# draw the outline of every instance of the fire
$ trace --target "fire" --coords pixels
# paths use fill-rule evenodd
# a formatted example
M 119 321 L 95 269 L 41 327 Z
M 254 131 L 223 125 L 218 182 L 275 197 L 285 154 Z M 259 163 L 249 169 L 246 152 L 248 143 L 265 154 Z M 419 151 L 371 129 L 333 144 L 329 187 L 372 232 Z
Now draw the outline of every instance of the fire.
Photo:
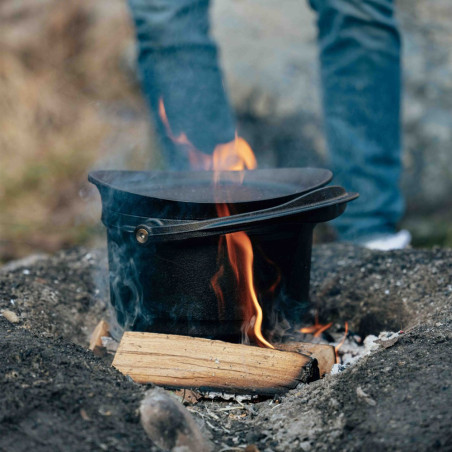
M 222 170 L 239 171 L 246 169 L 254 170 L 257 166 L 257 162 L 253 152 L 246 140 L 236 134 L 234 139 L 226 143 L 218 144 L 215 148 L 212 156 L 206 154 L 200 151 L 190 142 L 185 133 L 181 132 L 178 136 L 174 135 L 170 126 L 162 97 L 159 100 L 159 114 L 168 136 L 173 142 L 183 147 L 189 158 L 191 168 L 196 169 L 220 171 Z
M 315 316 L 315 324 L 307 327 L 304 327 L 299 330 L 301 333 L 310 334 L 314 334 L 314 337 L 318 337 L 325 331 L 331 327 L 333 323 L 331 322 L 327 324 L 323 325 L 319 323 L 318 318 L 317 312 Z M 344 335 L 339 343 L 334 347 L 336 358 L 336 363 L 339 363 L 339 356 L 338 352 L 344 343 L 347 337 L 348 333 L 348 322 L 345 322 L 345 330 Z
M 348 333 L 348 322 L 345 322 L 345 330 L 344 335 L 339 344 L 335 346 L 336 362 L 337 363 L 339 363 L 339 357 L 338 352 L 344 343 L 347 337 Z
M 251 241 L 246 233 L 242 231 L 225 235 L 226 244 L 229 260 L 237 282 L 239 292 L 243 305 L 246 321 L 242 328 L 246 337 L 252 336 L 259 345 L 274 348 L 262 335 L 262 328 L 263 312 L 258 300 L 254 285 L 253 268 L 254 255 Z M 247 142 L 236 134 L 234 141 L 217 145 L 214 150 L 212 160 L 212 169 L 217 172 L 223 170 L 242 171 L 246 169 L 256 169 L 257 163 L 253 151 Z M 212 285 L 222 306 L 224 306 L 224 299 L 218 283 L 219 278 L 225 272 L 222 265 L 219 271 L 212 279 Z M 223 203 L 218 203 L 216 207 L 218 216 L 223 217 L 231 215 L 228 205 Z M 219 256 L 222 255 L 224 240 L 219 241 Z
M 257 344 L 265 347 L 274 348 L 262 335 L 262 328 L 263 312 L 258 300 L 253 280 L 253 263 L 254 255 L 251 242 L 248 235 L 242 231 L 225 235 L 229 261 L 234 272 L 243 305 L 246 321 L 242 328 L 246 337 L 253 337 Z M 212 284 L 217 295 L 221 290 L 218 285 L 219 276 L 224 273 L 224 267 L 221 266 L 219 271 L 212 279 Z M 231 215 L 227 204 L 218 204 L 217 209 L 218 215 L 222 217 Z M 220 239 L 219 252 L 223 246 L 223 242 Z M 223 301 L 223 297 L 221 293 L 219 300 Z
M 253 265 L 254 255 L 251 240 L 245 232 L 241 231 L 220 237 L 218 254 L 220 262 L 224 262 L 225 250 L 225 242 L 230 265 L 234 273 L 242 303 L 245 317 L 245 321 L 242 330 L 247 337 L 252 337 L 257 344 L 264 347 L 274 348 L 262 335 L 263 312 L 258 300 L 254 284 Z M 215 174 L 214 179 L 217 184 L 219 177 L 219 172 L 224 170 L 235 171 L 251 170 L 257 168 L 257 161 L 251 148 L 247 142 L 236 134 L 234 140 L 216 146 L 211 157 L 195 148 L 184 133 L 175 136 L 171 130 L 164 106 L 163 99 L 159 99 L 159 115 L 166 129 L 167 134 L 172 141 L 184 147 L 188 155 L 191 167 L 195 169 L 213 170 Z M 222 263 L 218 272 L 213 276 L 211 283 L 218 300 L 220 317 L 224 316 L 224 297 L 219 282 L 224 272 L 224 264 Z M 218 203 L 216 207 L 219 218 L 231 215 L 228 205 L 224 203 Z
M 314 325 L 313 325 L 306 327 L 301 328 L 300 331 L 302 333 L 308 334 L 312 334 L 315 336 L 313 337 L 318 337 L 325 331 L 331 327 L 333 323 L 331 322 L 327 324 L 323 325 L 319 323 L 318 318 L 318 314 L 316 313 L 315 317 L 315 321 Z
M 255 169 L 257 166 L 257 161 L 251 148 L 244 138 L 238 136 L 236 131 L 235 139 L 227 143 L 217 145 L 214 150 L 213 155 L 213 165 L 212 169 L 216 171 L 223 170 L 241 171 L 245 169 Z
M 190 142 L 185 133 L 181 133 L 177 136 L 174 135 L 169 124 L 163 100 L 161 97 L 159 100 L 159 115 L 165 128 L 167 134 L 170 139 L 175 143 L 183 147 L 187 154 L 189 159 L 190 164 L 193 169 L 210 169 L 211 163 L 211 157 L 203 153 L 194 147 L 194 145 Z

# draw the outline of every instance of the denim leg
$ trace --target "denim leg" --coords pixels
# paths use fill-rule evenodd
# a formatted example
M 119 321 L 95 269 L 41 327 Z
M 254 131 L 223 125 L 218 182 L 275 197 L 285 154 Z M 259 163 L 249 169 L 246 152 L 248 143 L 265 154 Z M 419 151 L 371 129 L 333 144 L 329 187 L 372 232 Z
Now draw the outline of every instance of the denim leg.
M 353 240 L 376 234 L 393 232 L 403 212 L 403 201 L 399 186 L 401 166 L 400 111 L 401 75 L 401 41 L 394 13 L 394 0 L 310 0 L 311 5 L 317 13 L 324 119 L 326 134 L 332 169 L 335 174 L 335 181 L 352 191 L 360 192 L 360 198 L 349 205 L 345 213 L 334 222 L 341 240 Z
M 163 98 L 165 108 L 173 134 L 177 136 L 183 132 L 198 150 L 211 154 L 216 144 L 233 140 L 235 127 L 234 120 L 225 91 L 219 66 L 216 45 L 209 36 L 209 0 L 129 0 L 129 5 L 135 25 L 138 44 L 138 67 L 144 93 L 155 121 L 158 133 L 162 141 L 167 165 L 173 169 L 185 169 L 188 165 L 187 157 L 168 138 L 158 115 L 159 98 Z

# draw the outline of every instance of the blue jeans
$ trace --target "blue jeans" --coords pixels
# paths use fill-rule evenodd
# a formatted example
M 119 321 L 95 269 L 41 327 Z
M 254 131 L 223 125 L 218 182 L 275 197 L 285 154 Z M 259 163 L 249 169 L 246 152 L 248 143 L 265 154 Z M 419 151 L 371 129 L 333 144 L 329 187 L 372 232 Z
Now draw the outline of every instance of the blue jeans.
M 401 76 L 401 49 L 400 34 L 394 17 L 394 0 L 310 0 L 311 6 L 317 13 L 324 118 L 324 122 L 331 167 L 335 175 L 334 181 L 350 190 L 360 192 L 360 198 L 349 205 L 345 214 L 335 220 L 335 226 L 341 240 L 356 241 L 379 234 L 394 232 L 403 212 L 403 200 L 399 187 L 401 166 L 400 111 Z M 159 99 L 163 98 L 167 115 L 174 135 L 184 132 L 192 143 L 203 152 L 211 153 L 216 144 L 230 141 L 234 136 L 235 123 L 225 90 L 219 65 L 216 45 L 209 36 L 208 0 L 129 0 L 137 34 L 139 53 L 138 61 L 143 90 L 154 116 L 157 129 L 163 141 L 167 166 L 176 169 L 186 168 L 188 164 L 186 157 L 166 136 L 164 127 L 157 112 Z

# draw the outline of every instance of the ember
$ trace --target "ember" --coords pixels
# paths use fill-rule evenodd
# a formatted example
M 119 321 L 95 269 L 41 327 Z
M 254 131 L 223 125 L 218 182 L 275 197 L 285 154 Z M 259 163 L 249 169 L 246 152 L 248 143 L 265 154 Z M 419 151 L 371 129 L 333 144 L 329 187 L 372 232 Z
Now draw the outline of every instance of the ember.
M 299 330 L 301 333 L 308 334 L 312 334 L 315 338 L 320 337 L 322 333 L 329 329 L 333 324 L 333 322 L 329 322 L 328 324 L 319 324 L 318 313 L 315 313 L 315 321 L 314 325 L 304 327 Z M 340 342 L 334 347 L 336 358 L 336 363 L 340 363 L 340 360 L 338 352 L 344 343 L 348 335 L 348 322 L 345 322 L 345 331 L 343 336 Z

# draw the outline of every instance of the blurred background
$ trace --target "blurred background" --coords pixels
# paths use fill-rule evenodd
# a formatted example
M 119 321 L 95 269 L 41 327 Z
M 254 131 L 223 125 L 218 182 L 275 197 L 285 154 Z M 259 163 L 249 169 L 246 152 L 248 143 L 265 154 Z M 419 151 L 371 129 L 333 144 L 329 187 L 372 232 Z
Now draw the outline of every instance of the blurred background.
M 19 0 L 1 0 L 0 9 L 0 262 L 39 252 L 51 252 L 74 245 L 99 243 L 103 233 L 100 223 L 100 198 L 86 180 L 89 169 L 147 169 L 158 166 L 159 155 L 135 73 L 135 41 L 125 0 Z M 229 92 L 239 120 L 239 130 L 256 152 L 260 166 L 325 166 L 325 145 L 322 134 L 318 83 L 315 17 L 304 1 L 296 0 L 213 0 L 212 15 L 213 32 L 219 46 Z M 448 0 L 398 0 L 398 15 L 404 39 L 404 165 L 403 188 L 407 201 L 407 211 L 402 227 L 411 230 L 414 246 L 452 246 L 452 27 L 452 2 Z M 328 240 L 329 232 L 321 229 L 316 240 Z

